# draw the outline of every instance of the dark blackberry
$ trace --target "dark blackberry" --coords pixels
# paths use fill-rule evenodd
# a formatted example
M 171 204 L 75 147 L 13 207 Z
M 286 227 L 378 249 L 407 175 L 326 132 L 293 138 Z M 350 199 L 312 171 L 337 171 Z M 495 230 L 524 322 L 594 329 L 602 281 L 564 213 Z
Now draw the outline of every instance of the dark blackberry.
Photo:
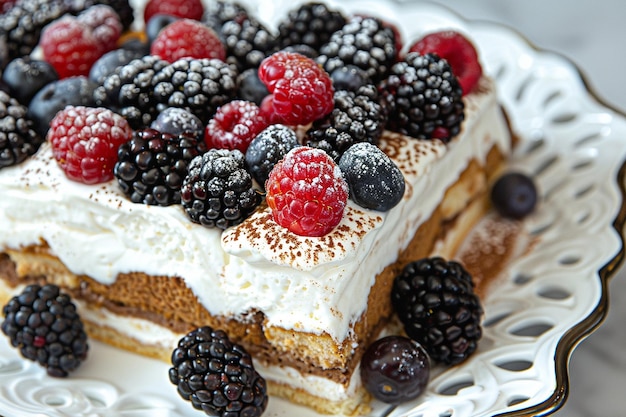
M 263 188 L 270 172 L 276 163 L 282 159 L 289 151 L 299 145 L 295 131 L 289 127 L 279 124 L 275 124 L 266 128 L 255 137 L 247 148 L 245 156 L 246 164 L 250 173 L 261 187 Z
M 226 62 L 237 66 L 240 71 L 250 68 L 256 68 L 260 65 L 261 61 L 276 49 L 277 39 L 265 26 L 255 19 L 250 17 L 240 20 L 229 20 L 222 25 L 218 33 L 226 49 Z
M 3 333 L 9 337 L 12 345 L 20 350 L 22 356 L 30 360 L 35 361 L 46 368 L 48 375 L 56 377 L 64 377 L 79 367 L 82 361 L 86 359 L 88 349 L 87 336 L 83 328 L 83 324 L 71 299 L 67 294 L 62 293 L 57 286 L 48 284 L 44 286 L 30 285 L 25 288 L 22 293 L 12 298 L 3 308 L 3 314 L 5 318 L 1 326 Z
M 316 51 L 319 51 L 322 46 L 330 40 L 332 34 L 342 28 L 346 23 L 346 19 L 342 13 L 338 11 L 330 9 L 326 4 L 319 2 L 309 2 L 301 5 L 297 8 L 290 11 L 284 20 L 279 23 L 279 31 L 280 47 L 284 48 L 288 46 L 301 44 L 308 45 Z
M 157 118 L 153 121 L 150 127 L 163 133 L 168 133 L 174 135 L 178 135 L 186 132 L 194 135 L 200 137 L 204 134 L 204 126 L 200 119 L 185 109 L 172 107 L 166 109 L 158 114 Z
M 35 59 L 27 56 L 16 58 L 9 63 L 2 74 L 2 78 L 10 88 L 11 95 L 22 104 L 27 106 L 36 93 L 46 85 L 59 79 L 58 75 L 51 64 L 46 61 Z
M 479 298 L 474 292 L 472 278 L 462 265 L 453 261 L 447 261 L 439 257 L 423 259 L 409 263 L 394 280 L 391 296 L 393 306 L 408 336 L 423 345 L 432 359 L 447 364 L 456 364 L 463 361 L 476 350 L 478 341 L 483 336 L 480 322 L 483 311 Z
M 259 417 L 267 407 L 268 398 L 265 379 L 255 370 L 251 357 L 243 347 L 231 341 L 225 332 L 205 326 L 192 331 L 181 339 L 171 355 L 172 366 L 169 370 L 169 380 L 176 386 L 181 397 L 191 402 L 194 408 L 204 411 L 207 415 L 229 417 Z
M 118 161 L 114 167 L 114 174 L 123 192 L 129 197 L 132 202 L 164 206 L 181 203 L 180 189 L 188 171 L 188 167 L 191 160 L 205 151 L 206 146 L 199 136 L 190 134 L 181 134 L 176 136 L 150 129 L 145 129 L 134 132 L 132 139 L 118 147 Z
M 148 127 L 157 114 L 157 103 L 153 93 L 153 79 L 156 73 L 166 67 L 169 63 L 156 56 L 148 55 L 139 59 L 135 59 L 125 65 L 117 67 L 102 83 L 94 92 L 94 96 L 97 106 L 107 107 L 115 111 L 127 119 L 131 127 L 136 130 Z
M 258 75 L 258 70 L 255 68 L 251 68 L 242 72 L 238 77 L 238 86 L 237 97 L 243 100 L 253 102 L 260 106 L 264 98 L 270 94 L 266 86 L 260 79 Z
M 34 154 L 43 142 L 44 138 L 35 131 L 34 124 L 27 115 L 28 109 L 4 91 L 0 91 L 0 168 L 17 164 L 23 161 L 29 156 Z
M 306 134 L 304 144 L 325 150 L 336 162 L 346 150 L 355 143 L 364 142 L 376 144 L 385 126 L 386 120 L 386 114 L 379 100 L 379 95 L 375 86 L 370 84 L 361 87 L 355 92 L 344 90 L 337 90 L 334 95 L 334 107 L 331 113 L 323 118 L 316 120 Z
M 251 175 L 244 169 L 244 156 L 239 150 L 211 149 L 204 154 L 193 159 L 189 167 L 189 173 L 185 179 L 181 191 L 181 198 L 184 209 L 192 221 L 210 228 L 217 228 L 224 229 L 241 222 L 261 203 L 261 196 L 253 187 Z
M 109 6 L 115 10 L 119 17 L 124 29 L 127 30 L 129 29 L 134 20 L 134 10 L 129 0 L 64 0 L 69 12 L 76 15 L 92 6 L 101 4 Z
M 458 134 L 464 117 L 464 103 L 462 99 L 462 90 L 457 78 L 452 72 L 450 65 L 444 60 L 433 54 L 421 55 L 417 53 L 410 53 L 406 56 L 405 61 L 399 62 L 392 67 L 389 77 L 379 84 L 379 89 L 386 92 L 390 107 L 388 129 L 400 133 L 421 139 L 438 138 L 446 142 Z
M 69 11 L 67 5 L 61 0 L 19 0 L 5 13 L 0 15 L 0 38 L 5 37 L 8 55 L 7 62 L 19 57 L 29 55 L 37 45 L 39 41 L 42 29 L 48 24 L 60 17 Z
M 320 55 L 317 60 L 329 74 L 339 68 L 349 65 L 354 65 L 364 70 L 373 83 L 377 83 L 386 77 L 391 67 L 395 62 L 397 54 L 394 30 L 387 26 L 378 18 L 355 16 L 350 19 L 343 27 L 332 35 L 329 41 L 320 48 Z
M 162 112 L 165 108 L 172 107 L 184 108 L 199 118 L 203 123 L 207 123 L 218 107 L 233 99 L 237 92 L 237 79 L 238 73 L 235 67 L 217 59 L 207 59 L 182 58 L 162 68 L 153 76 L 153 89 L 154 97 L 157 103 L 157 110 Z
M 234 2 L 222 0 L 213 0 L 205 3 L 205 10 L 202 21 L 218 33 L 225 22 L 233 20 L 241 21 L 249 17 L 249 13 L 246 7 L 237 2 Z

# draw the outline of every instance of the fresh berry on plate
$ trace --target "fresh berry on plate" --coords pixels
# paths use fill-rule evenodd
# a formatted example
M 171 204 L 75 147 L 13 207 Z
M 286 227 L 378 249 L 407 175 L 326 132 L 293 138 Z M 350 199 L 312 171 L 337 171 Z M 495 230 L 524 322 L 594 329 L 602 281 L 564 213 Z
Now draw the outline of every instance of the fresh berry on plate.
M 431 359 L 450 365 L 457 364 L 467 359 L 477 348 L 479 340 L 482 336 L 481 319 L 483 310 L 479 297 L 475 294 L 472 278 L 462 265 L 454 261 L 447 261 L 439 257 L 433 257 L 410 262 L 394 280 L 391 296 L 393 306 L 408 336 L 423 346 Z
M 196 20 L 200 20 L 202 18 L 204 11 L 204 6 L 202 0 L 148 0 L 145 6 L 144 13 L 144 22 L 149 22 L 154 15 L 161 14 L 171 15 L 180 18 L 184 18 Z
M 224 61 L 226 57 L 226 51 L 220 39 L 215 31 L 197 20 L 187 19 L 179 19 L 168 25 L 160 31 L 150 46 L 150 53 L 163 59 L 169 62 L 174 62 L 181 58 L 201 58 L 218 59 Z
M 264 60 L 259 67 L 259 77 L 272 95 L 272 106 L 274 114 L 284 124 L 290 125 L 307 124 L 326 115 L 332 111 L 334 103 L 333 99 L 334 91 L 329 75 L 317 65 L 315 61 L 300 54 L 287 52 L 276 52 Z
M 348 187 L 339 168 L 329 155 L 321 150 L 305 146 L 300 146 L 293 149 L 280 161 L 273 168 L 266 183 L 266 202 L 271 209 L 274 221 L 297 235 L 315 237 L 324 236 L 334 229 L 342 219 L 348 197 Z
M 532 178 L 525 174 L 520 172 L 508 172 L 499 177 L 493 185 L 491 191 L 490 195 L 493 206 L 499 214 L 505 217 L 515 219 L 521 219 L 533 212 L 537 204 L 538 198 L 537 188 Z
M 82 321 L 70 296 L 60 291 L 58 286 L 50 284 L 42 286 L 33 284 L 25 287 L 23 291 L 9 300 L 2 310 L 4 318 L 1 327 L 3 333 L 9 337 L 12 346 L 19 349 L 23 357 L 37 362 L 46 369 L 48 375 L 56 377 L 65 377 L 71 372 L 77 369 L 87 356 L 88 350 L 87 336 L 84 330 Z
M 415 341 L 401 336 L 386 336 L 376 341 L 369 346 L 361 359 L 360 376 L 367 391 L 378 400 L 391 404 L 399 404 L 417 398 L 426 388 L 430 375 L 430 363 L 428 355 L 422 346 Z
M 130 139 L 132 135 L 132 130 L 126 120 L 121 116 L 106 108 L 92 108 L 81 106 L 68 106 L 54 116 L 51 122 L 47 137 L 52 147 L 53 155 L 61 168 L 69 179 L 86 184 L 95 184 L 105 182 L 114 178 L 113 169 L 117 159 L 117 152 L 119 147 Z
M 454 73 L 458 78 L 464 95 L 470 93 L 478 83 L 482 75 L 482 68 L 479 61 L 477 52 L 473 44 L 467 38 L 457 31 L 447 30 L 428 34 L 410 46 L 409 52 L 416 52 L 422 55 L 429 53 L 433 53 L 446 60 L 450 65 Z
M 18 164 L 37 151 L 44 140 L 42 136 L 38 134 L 34 128 L 34 124 L 27 114 L 27 108 L 21 104 L 14 98 L 4 91 L 0 91 L 0 169 L 6 167 Z
M 295 131 L 287 126 L 279 124 L 275 124 L 269 126 L 258 134 L 251 142 L 246 151 L 245 156 L 246 164 L 251 174 L 258 184 L 264 187 L 268 177 L 275 164 L 279 162 L 289 151 L 299 145 Z
M 192 403 L 193 407 L 212 416 L 223 416 L 260 417 L 266 408 L 268 401 L 268 397 L 265 379 L 255 369 L 250 354 L 240 345 L 231 341 L 225 332 L 204 326 L 190 332 L 181 339 L 172 353 L 171 360 L 172 366 L 169 370 L 169 378 L 171 383 L 177 386 L 177 390 L 181 397 Z
M 379 211 L 388 211 L 401 201 L 405 190 L 405 183 L 403 174 L 394 162 L 381 150 L 371 143 L 361 142 L 353 145 L 345 151 L 338 163 L 344 177 L 349 187 L 351 199 L 362 207 Z
M 250 143 L 256 136 L 259 133 L 269 125 L 265 117 L 261 114 L 258 106 L 252 102 L 241 100 L 233 100 L 219 107 L 214 115 L 206 126 L 204 137 L 208 148 L 238 149 L 243 153 L 245 153 Z

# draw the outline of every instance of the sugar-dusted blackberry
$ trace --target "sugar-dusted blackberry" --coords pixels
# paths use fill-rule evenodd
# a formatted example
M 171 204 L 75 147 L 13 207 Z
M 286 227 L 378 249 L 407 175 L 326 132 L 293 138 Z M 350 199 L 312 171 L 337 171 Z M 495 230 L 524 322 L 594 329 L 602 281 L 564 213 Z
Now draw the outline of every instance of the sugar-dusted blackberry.
M 166 109 L 159 113 L 155 120 L 152 123 L 150 127 L 163 133 L 168 133 L 174 135 L 178 135 L 186 132 L 191 133 L 196 136 L 203 136 L 205 127 L 198 117 L 184 109 L 172 107 Z
M 180 189 L 187 174 L 190 161 L 207 150 L 200 136 L 189 133 L 183 133 L 176 136 L 150 129 L 135 131 L 131 140 L 121 145 L 118 149 L 118 160 L 114 167 L 114 174 L 123 192 L 135 203 L 165 206 L 181 203 Z
M 149 126 L 158 113 L 156 100 L 153 93 L 153 79 L 155 74 L 167 66 L 168 62 L 156 56 L 148 55 L 138 59 L 134 59 L 127 64 L 116 68 L 102 83 L 94 92 L 94 98 L 98 106 L 107 107 L 112 109 L 126 118 L 133 129 L 141 129 Z
M 59 79 L 58 75 L 50 63 L 44 60 L 35 59 L 28 56 L 16 58 L 9 63 L 2 74 L 3 81 L 9 86 L 11 94 L 16 99 L 22 104 L 27 106 L 35 94 L 46 85 Z
M 264 98 L 270 94 L 265 84 L 259 79 L 257 68 L 251 68 L 242 72 L 238 77 L 238 86 L 237 97 L 243 100 L 249 101 L 254 103 L 260 105 Z
M 20 294 L 13 297 L 3 308 L 4 320 L 1 326 L 3 333 L 9 337 L 12 345 L 20 350 L 22 356 L 30 360 L 35 361 L 46 368 L 48 375 L 56 377 L 64 377 L 79 367 L 82 361 L 86 359 L 88 351 L 87 335 L 84 330 L 82 321 L 70 296 L 60 291 L 59 287 L 51 284 L 42 286 L 34 284 L 26 287 Z
M 18 57 L 29 55 L 38 44 L 42 29 L 48 24 L 67 13 L 69 9 L 63 0 L 19 0 L 5 13 L 0 15 L 0 38 L 5 37 L 8 56 L 8 61 Z
M 204 326 L 190 332 L 180 340 L 171 357 L 172 366 L 169 370 L 169 378 L 172 384 L 176 385 L 178 393 L 198 410 L 203 410 L 207 415 L 229 417 L 260 417 L 268 404 L 268 397 L 265 379 L 255 369 L 250 354 L 240 345 L 231 341 L 225 332 Z
M 29 156 L 35 153 L 43 142 L 45 138 L 38 134 L 34 128 L 34 124 L 28 115 L 28 109 L 4 91 L 0 91 L 0 168 L 17 164 L 23 161 Z
M 218 32 L 227 52 L 227 57 L 226 62 L 236 65 L 240 72 L 249 68 L 257 68 L 263 59 L 269 55 L 276 49 L 277 39 L 262 23 L 251 17 L 237 20 L 230 20 L 224 23 Z
M 252 177 L 245 169 L 244 156 L 239 150 L 211 149 L 202 155 L 195 157 L 191 162 L 188 175 L 184 180 L 181 192 L 182 205 L 192 221 L 210 228 L 224 229 L 241 222 L 261 203 L 261 196 L 253 187 Z
M 336 91 L 334 95 L 334 107 L 330 114 L 313 122 L 312 126 L 306 133 L 304 144 L 325 150 L 336 162 L 346 150 L 355 143 L 364 142 L 376 144 L 385 126 L 387 116 L 379 100 L 379 95 L 375 85 L 369 84 L 361 87 L 355 92 L 344 90 Z
M 201 21 L 206 24 L 217 32 L 219 32 L 223 24 L 233 20 L 240 21 L 249 17 L 250 14 L 247 8 L 242 4 L 235 1 L 215 0 L 214 1 L 206 2 L 204 14 Z
M 197 116 L 203 123 L 207 122 L 220 106 L 233 99 L 237 92 L 237 80 L 238 72 L 235 67 L 217 59 L 207 59 L 182 58 L 162 68 L 155 74 L 152 81 L 154 98 L 157 103 L 157 110 L 162 112 L 165 108 L 172 107 L 184 108 Z
M 269 126 L 259 133 L 252 141 L 246 150 L 245 159 L 247 167 L 251 174 L 260 186 L 264 187 L 266 181 L 274 165 L 279 161 L 292 149 L 299 145 L 295 131 L 287 126 L 279 124 L 275 124 Z
M 444 60 L 433 54 L 421 55 L 415 52 L 407 54 L 404 61 L 396 63 L 391 69 L 389 77 L 379 84 L 379 90 L 387 92 L 386 96 L 389 100 L 390 112 L 387 129 L 420 139 L 437 138 L 446 142 L 458 134 L 464 117 L 464 103 L 462 99 L 462 89 L 449 64 Z
M 345 16 L 339 11 L 331 9 L 325 4 L 321 2 L 314 1 L 305 3 L 290 11 L 287 15 L 279 24 L 278 28 L 279 32 L 280 46 L 282 48 L 293 45 L 303 44 L 312 47 L 315 51 L 319 51 L 322 45 L 328 42 L 332 34 L 342 28 L 346 22 Z
M 354 16 L 339 30 L 332 35 L 329 41 L 320 48 L 320 55 L 317 60 L 329 74 L 339 68 L 349 65 L 354 65 L 364 70 L 373 83 L 377 83 L 386 77 L 391 67 L 395 62 L 397 54 L 395 39 L 395 35 L 392 29 L 384 24 L 380 19 L 373 17 Z
M 483 311 L 479 298 L 475 293 L 472 278 L 461 264 L 438 257 L 433 257 L 410 262 L 394 280 L 391 296 L 393 306 L 408 336 L 422 344 L 432 359 L 447 364 L 456 364 L 465 360 L 476 350 L 478 342 L 482 335 L 481 318 Z
M 86 10 L 92 6 L 101 4 L 109 6 L 114 10 L 115 10 L 119 17 L 124 29 L 129 29 L 134 20 L 134 10 L 129 0 L 63 0 L 68 8 L 69 12 L 73 14 L 78 14 Z

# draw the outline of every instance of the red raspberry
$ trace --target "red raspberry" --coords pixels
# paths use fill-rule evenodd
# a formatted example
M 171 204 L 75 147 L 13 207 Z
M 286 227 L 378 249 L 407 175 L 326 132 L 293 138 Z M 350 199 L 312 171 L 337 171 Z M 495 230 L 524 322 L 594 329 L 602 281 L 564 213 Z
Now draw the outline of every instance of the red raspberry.
M 202 18 L 204 11 L 202 0 L 149 0 L 144 10 L 144 22 L 148 22 L 153 15 L 158 14 L 165 14 L 181 18 L 186 18 L 195 20 L 199 20 Z
M 298 53 L 281 51 L 273 54 L 264 60 L 261 64 L 258 71 L 259 77 L 273 95 L 271 103 L 275 114 L 281 123 L 289 125 L 305 125 L 326 115 L 332 111 L 334 104 L 334 90 L 330 76 L 311 59 Z
M 39 42 L 43 52 L 44 59 L 50 63 L 57 72 L 60 78 L 81 75 L 88 75 L 90 69 L 94 62 L 104 53 L 101 45 L 93 34 L 91 28 L 74 17 L 67 15 L 54 21 L 44 28 Z
M 120 37 L 123 30 L 123 26 L 119 16 L 112 7 L 104 4 L 97 4 L 88 8 L 77 16 L 77 20 L 85 24 L 91 28 L 93 35 L 103 48 L 102 54 L 115 49 L 117 46 L 117 42 Z
M 348 186 L 335 162 L 322 150 L 305 146 L 301 146 L 293 149 L 280 161 L 273 168 L 266 183 L 266 196 L 267 204 L 271 208 L 274 220 L 280 225 L 299 235 L 316 237 L 326 235 L 341 221 L 348 198 Z
M 63 110 L 59 111 L 50 123 L 50 128 L 47 135 L 52 147 L 53 155 L 69 179 L 88 184 L 94 184 L 108 181 L 114 177 L 113 170 L 114 166 L 117 161 L 117 152 L 120 145 L 131 139 L 133 132 L 125 118 L 106 108 L 92 108 L 81 106 L 68 106 Z
M 187 19 L 180 19 L 168 25 L 162 29 L 152 43 L 150 49 L 151 54 L 158 56 L 169 62 L 173 62 L 181 58 L 187 57 L 198 58 L 216 58 L 223 61 L 226 57 L 226 51 L 216 32 L 202 23 L 195 20 Z
M 479 61 L 477 52 L 473 44 L 461 34 L 452 30 L 431 33 L 416 42 L 409 48 L 409 52 L 417 52 L 421 54 L 434 53 L 448 62 L 459 81 L 464 95 L 468 94 L 475 87 L 482 75 L 482 69 Z
M 237 149 L 245 153 L 251 141 L 263 130 L 269 125 L 265 117 L 261 115 L 259 107 L 253 102 L 241 100 L 234 100 L 218 108 L 214 116 L 208 123 L 205 129 L 205 143 L 209 149 L 213 148 L 226 149 L 232 150 Z

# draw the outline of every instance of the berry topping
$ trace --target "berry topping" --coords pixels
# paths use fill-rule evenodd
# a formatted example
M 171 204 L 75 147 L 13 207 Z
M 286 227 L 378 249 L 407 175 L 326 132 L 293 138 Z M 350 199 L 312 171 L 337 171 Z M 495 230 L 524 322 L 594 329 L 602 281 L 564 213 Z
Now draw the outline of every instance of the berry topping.
M 462 99 L 462 90 L 447 61 L 433 54 L 421 55 L 417 53 L 411 53 L 406 56 L 404 61 L 396 63 L 391 69 L 389 77 L 380 84 L 379 91 L 389 93 L 384 96 L 389 100 L 389 118 L 387 126 L 390 130 L 421 139 L 438 138 L 446 142 L 458 134 L 464 117 L 464 103 Z
M 116 48 L 118 39 L 119 39 L 123 30 L 122 24 L 118 15 L 112 7 L 104 4 L 97 4 L 88 8 L 77 16 L 77 20 L 87 25 L 91 30 L 93 35 L 99 44 L 103 52 L 107 52 Z
M 399 404 L 417 398 L 426 388 L 430 375 L 430 364 L 428 356 L 420 344 L 408 338 L 399 336 L 388 336 L 376 341 L 368 347 L 361 360 L 360 374 L 364 385 L 368 392 L 381 401 L 391 404 Z
M 169 62 L 174 62 L 181 58 L 203 58 L 225 60 L 226 56 L 226 51 L 223 45 L 215 31 L 202 23 L 198 21 L 189 19 L 180 19 L 171 23 L 161 30 L 151 44 L 150 51 L 152 55 L 156 55 Z
M 289 151 L 299 145 L 296 134 L 294 130 L 286 126 L 278 124 L 274 124 L 269 126 L 257 135 L 249 145 L 245 155 L 246 164 L 251 174 L 257 182 L 263 187 L 269 175 L 275 164 L 279 162 Z
M 469 93 L 477 84 L 482 75 L 482 70 L 475 47 L 468 39 L 458 32 L 450 30 L 432 33 L 425 36 L 410 46 L 409 52 L 416 52 L 424 55 L 428 53 L 433 53 L 446 60 L 450 65 L 454 74 L 458 77 L 464 95 Z
M 35 94 L 46 85 L 58 79 L 58 75 L 52 66 L 47 61 L 33 59 L 29 57 L 21 57 L 15 59 L 9 63 L 2 74 L 2 80 L 8 85 L 11 95 L 23 105 L 28 105 Z
M 190 163 L 188 175 L 184 180 L 181 192 L 182 205 L 192 221 L 210 228 L 215 228 L 225 229 L 242 221 L 261 203 L 261 196 L 253 187 L 252 179 L 249 173 L 244 169 L 244 156 L 239 150 L 211 149 L 205 153 L 194 158 Z
M 259 77 L 272 95 L 272 107 L 275 114 L 283 123 L 288 125 L 307 124 L 328 114 L 333 109 L 333 96 L 334 92 L 329 75 L 324 71 L 311 59 L 297 53 L 285 52 L 277 52 L 264 60 L 259 68 Z
M 29 156 L 35 153 L 43 142 L 43 137 L 34 130 L 33 123 L 27 115 L 27 108 L 3 91 L 0 91 L 0 168 L 17 164 L 23 161 Z
M 29 285 L 18 295 L 13 297 L 3 308 L 4 321 L 1 326 L 3 333 L 9 337 L 12 345 L 20 350 L 22 356 L 30 360 L 35 361 L 46 368 L 48 375 L 56 377 L 65 377 L 71 372 L 78 368 L 82 361 L 86 359 L 88 350 L 87 336 L 83 328 L 83 324 L 70 297 L 66 294 L 62 293 L 57 286 L 48 284 L 44 286 L 34 285 Z
M 281 48 L 296 45 L 306 45 L 317 51 L 329 40 L 332 34 L 343 27 L 346 22 L 345 18 L 341 12 L 329 9 L 327 5 L 321 2 L 312 1 L 301 5 L 297 8 L 290 11 L 283 21 L 279 22 L 279 36 Z
M 394 280 L 391 297 L 393 306 L 408 336 L 422 345 L 432 359 L 447 364 L 456 364 L 465 360 L 476 350 L 478 341 L 482 335 L 480 321 L 483 310 L 478 297 L 474 292 L 472 278 L 462 265 L 453 261 L 447 261 L 438 257 L 423 259 L 409 263 Z
M 184 133 L 176 136 L 150 129 L 146 129 L 135 132 L 131 140 L 118 147 L 118 159 L 114 168 L 114 174 L 123 192 L 135 203 L 164 206 L 181 203 L 180 190 L 184 179 L 188 172 L 188 166 L 191 160 L 205 151 L 204 143 L 198 136 Z
M 54 157 L 69 179 L 88 184 L 93 184 L 105 182 L 113 178 L 113 168 L 117 160 L 117 149 L 132 137 L 132 131 L 128 123 L 124 118 L 108 109 L 102 108 L 92 108 L 81 106 L 69 106 L 57 113 L 51 122 L 47 137 L 51 144 Z
M 204 8 L 202 0 L 150 0 L 145 4 L 144 15 L 144 22 L 149 22 L 155 14 L 164 14 L 174 16 L 180 18 L 184 18 L 196 20 L 200 20 L 202 17 L 204 12 Z
M 192 135 L 201 137 L 204 131 L 204 127 L 201 121 L 197 116 L 182 108 L 170 107 L 159 113 L 157 117 L 152 123 L 150 127 L 163 133 L 168 133 L 174 135 L 178 135 L 184 133 L 191 133 Z
M 493 185 L 491 191 L 491 200 L 494 207 L 499 214 L 505 217 L 515 219 L 522 219 L 534 211 L 538 198 L 537 188 L 532 178 L 520 172 L 509 172 L 499 177 Z
M 280 161 L 273 168 L 266 183 L 266 201 L 272 212 L 274 221 L 297 235 L 316 237 L 327 235 L 341 221 L 348 198 L 348 188 L 339 168 L 328 154 L 318 149 L 305 146 L 301 146 L 293 149 Z
M 363 142 L 352 145 L 342 156 L 338 164 L 349 187 L 351 199 L 361 207 L 381 211 L 389 210 L 401 201 L 405 190 L 405 184 L 403 174 L 393 161 L 381 150 L 373 144 Z
M 256 135 L 268 126 L 268 123 L 263 115 L 260 114 L 260 110 L 258 106 L 251 102 L 240 100 L 233 100 L 220 107 L 207 125 L 205 131 L 205 141 L 209 149 L 214 148 L 237 149 L 244 153 L 252 140 Z
M 211 416 L 236 417 L 260 417 L 268 403 L 265 379 L 255 370 L 251 357 L 242 346 L 231 341 L 225 332 L 205 326 L 190 332 L 181 339 L 172 353 L 171 361 L 173 366 L 169 370 L 169 379 L 177 388 L 179 394 L 196 408 Z

